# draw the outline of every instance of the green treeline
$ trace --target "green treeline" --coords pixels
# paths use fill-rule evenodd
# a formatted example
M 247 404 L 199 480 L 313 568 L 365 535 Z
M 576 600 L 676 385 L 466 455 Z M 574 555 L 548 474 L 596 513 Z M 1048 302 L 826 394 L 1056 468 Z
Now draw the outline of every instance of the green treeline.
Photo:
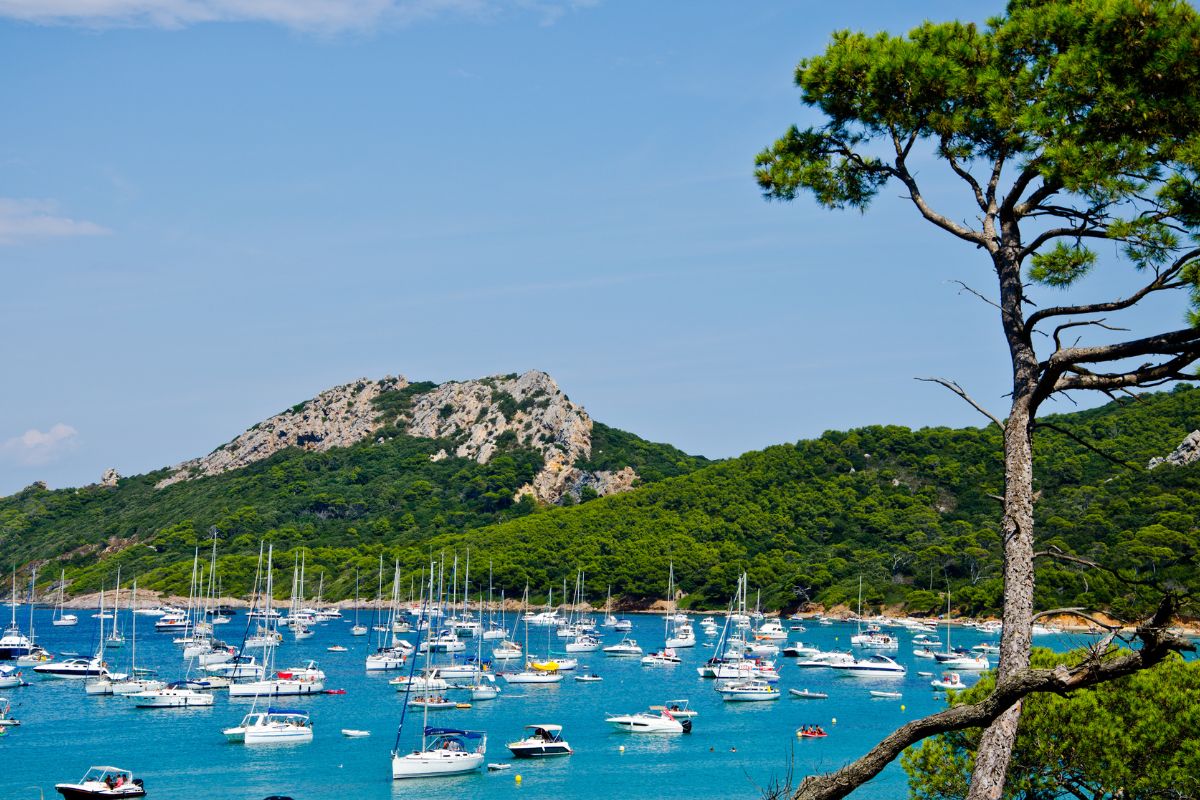
M 123 479 L 118 489 L 27 490 L 0 501 L 0 558 L 20 565 L 36 560 L 47 585 L 64 566 L 75 592 L 112 582 L 118 563 L 144 587 L 186 592 L 192 551 L 209 543 L 209 527 L 218 528 L 221 578 L 227 594 L 247 591 L 260 539 L 275 544 L 278 565 L 291 565 L 294 548 L 306 547 L 310 575 L 326 571 L 326 598 L 353 595 L 355 567 L 363 573 L 364 594 L 375 585 L 378 556 L 402 562 L 405 584 L 437 552 L 471 553 L 473 585 L 485 588 L 490 561 L 496 590 L 518 596 L 527 582 L 538 599 L 582 568 L 593 600 L 602 600 L 606 586 L 628 602 L 646 602 L 662 597 L 672 561 L 687 607 L 721 607 L 746 569 L 766 608 L 793 608 L 807 600 L 830 605 L 855 602 L 859 574 L 870 606 L 901 605 L 918 614 L 944 608 L 947 585 L 957 610 L 974 614 L 995 610 L 1000 595 L 997 496 L 1003 489 L 999 430 L 874 426 L 774 447 L 709 465 L 679 452 L 600 425 L 590 469 L 633 464 L 646 483 L 632 492 L 565 507 L 540 507 L 528 499 L 514 504 L 513 495 L 542 465 L 536 453 L 512 448 L 483 466 L 466 459 L 429 460 L 448 443 L 401 436 L 323 453 L 287 451 L 238 472 L 152 489 L 162 473 Z M 1169 454 L 1200 421 L 1200 391 L 1183 387 L 1048 419 L 1035 435 L 1040 547 L 1054 547 L 1125 571 L 1175 575 L 1183 584 L 1197 581 L 1194 559 L 1200 543 L 1193 508 L 1200 507 L 1200 467 L 1145 469 L 1149 458 Z M 1144 600 L 1119 576 L 1048 560 L 1039 563 L 1038 607 L 1081 606 L 1136 611 Z

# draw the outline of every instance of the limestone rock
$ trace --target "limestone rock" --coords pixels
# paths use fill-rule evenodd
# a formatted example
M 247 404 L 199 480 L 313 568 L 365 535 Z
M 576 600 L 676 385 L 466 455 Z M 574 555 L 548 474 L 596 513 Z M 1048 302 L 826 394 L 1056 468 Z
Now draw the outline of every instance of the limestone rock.
M 1175 451 L 1165 457 L 1152 458 L 1148 465 L 1148 469 L 1153 469 L 1165 463 L 1174 466 L 1184 466 L 1200 460 L 1200 430 L 1195 430 L 1187 436 Z
M 161 488 L 183 480 L 219 474 L 244 467 L 289 447 L 298 446 L 306 449 L 320 451 L 352 445 L 370 436 L 377 427 L 375 410 L 371 402 L 383 392 L 401 389 L 409 384 L 404 377 L 390 377 L 379 381 L 364 379 L 325 391 L 310 400 L 259 423 L 230 442 L 204 457 L 184 462 L 174 468 L 172 474 L 157 483 L 155 488 Z
M 115 468 L 109 468 L 102 474 L 99 486 L 112 488 L 117 486 L 121 476 Z

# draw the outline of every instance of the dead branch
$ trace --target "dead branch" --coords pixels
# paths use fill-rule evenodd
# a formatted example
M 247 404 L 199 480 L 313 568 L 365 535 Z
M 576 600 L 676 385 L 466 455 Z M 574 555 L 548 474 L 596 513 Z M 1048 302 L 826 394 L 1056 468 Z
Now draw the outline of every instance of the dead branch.
M 959 284 L 961 288 L 959 295 L 964 291 L 973 295 L 989 305 L 997 309 L 1001 308 L 998 303 L 992 300 L 982 293 L 974 289 L 962 281 L 955 279 L 948 282 Z
M 982 414 L 1003 431 L 1005 426 L 997 417 L 983 407 L 972 398 L 955 382 L 940 378 L 934 377 L 914 379 L 924 382 L 931 382 L 939 384 L 950 390 L 961 398 Z

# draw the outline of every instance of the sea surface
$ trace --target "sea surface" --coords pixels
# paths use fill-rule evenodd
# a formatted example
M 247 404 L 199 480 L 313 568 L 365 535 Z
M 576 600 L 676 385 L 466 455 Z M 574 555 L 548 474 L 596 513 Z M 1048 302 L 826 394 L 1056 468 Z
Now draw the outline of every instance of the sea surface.
M 901 678 L 853 678 L 829 670 L 797 669 L 793 659 L 777 658 L 782 699 L 772 702 L 726 703 L 694 669 L 715 652 L 710 646 L 679 650 L 685 663 L 671 667 L 643 667 L 638 660 L 579 653 L 581 669 L 601 674 L 603 682 L 582 684 L 568 677 L 560 684 L 504 686 L 497 700 L 475 702 L 470 710 L 429 711 L 429 724 L 487 731 L 487 761 L 512 763 L 512 770 L 448 778 L 392 782 L 389 767 L 405 696 L 387 683 L 400 672 L 366 674 L 363 663 L 377 636 L 352 637 L 353 611 L 346 620 L 316 625 L 316 636 L 296 642 L 289 632 L 277 653 L 277 669 L 316 659 L 327 674 L 326 688 L 345 689 L 344 695 L 275 699 L 270 705 L 310 710 L 316 734 L 312 743 L 250 746 L 228 743 L 220 731 L 238 723 L 254 702 L 217 693 L 215 706 L 195 709 L 138 709 L 127 698 L 85 695 L 82 681 L 41 678 L 26 670 L 29 687 L 1 690 L 22 725 L 0 736 L 0 799 L 55 797 L 54 783 L 77 780 L 92 764 L 131 769 L 153 799 L 260 800 L 272 794 L 301 800 L 349 800 L 507 798 L 694 800 L 705 797 L 758 798 L 774 784 L 843 766 L 907 720 L 941 709 L 945 701 L 917 671 L 940 672 L 931 661 L 913 658 L 910 633 L 892 627 L 902 644 L 895 658 L 910 668 Z M 690 735 L 654 736 L 619 733 L 605 723 L 605 713 L 629 713 L 683 697 L 699 712 Z M 77 627 L 51 627 L 49 609 L 37 609 L 34 618 L 37 641 L 54 653 L 94 653 L 98 622 L 80 609 Z M 170 634 L 153 632 L 151 617 L 139 616 L 138 662 L 168 680 L 184 679 L 188 668 Z M 524 724 L 558 723 L 575 752 L 569 757 L 537 761 L 511 759 L 504 742 L 521 738 Z M 897 761 L 853 796 L 865 800 L 903 797 L 908 793 L 904 774 Z M 789 638 L 828 649 L 847 649 L 853 624 L 813 625 Z M 648 653 L 662 644 L 662 617 L 633 614 L 634 636 Z M 398 741 L 402 753 L 419 745 L 422 713 L 411 708 Z M 1063 650 L 1092 641 L 1085 635 L 1038 636 L 1036 644 Z M 242 613 L 217 633 L 230 644 L 239 642 L 246 623 Z M 797 739 L 794 731 L 804 724 L 820 724 L 830 733 L 826 739 Z M 987 637 L 954 626 L 952 644 L 971 646 Z M 128 670 L 129 643 L 106 654 L 111 667 Z M 829 693 L 827 700 L 800 700 L 786 693 L 792 687 Z M 530 651 L 545 653 L 547 629 L 531 628 Z M 871 688 L 903 692 L 901 699 L 874 699 Z M 368 729 L 370 738 L 343 738 L 342 728 Z M 129 637 L 130 614 L 122 611 L 120 626 Z M 18 611 L 21 628 L 28 632 L 28 609 Z M 605 645 L 620 640 L 621 634 L 606 631 Z M 350 648 L 344 653 L 326 652 L 335 643 Z

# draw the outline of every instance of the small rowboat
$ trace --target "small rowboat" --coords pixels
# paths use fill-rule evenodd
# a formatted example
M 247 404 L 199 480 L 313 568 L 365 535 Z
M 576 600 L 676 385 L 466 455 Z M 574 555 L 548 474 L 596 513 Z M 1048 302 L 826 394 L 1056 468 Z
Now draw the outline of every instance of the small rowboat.
M 604 680 L 601 676 L 594 674 L 585 674 L 583 675 L 578 675 L 574 676 L 574 681 L 585 682 L 598 682 Z
M 341 729 L 342 735 L 349 738 L 360 738 L 369 737 L 371 734 L 369 730 L 349 729 Z
M 903 697 L 901 692 L 897 692 L 870 690 L 870 696 L 877 698 L 894 699 Z
M 828 693 L 818 692 L 812 692 L 807 689 L 803 690 L 792 688 L 788 690 L 792 696 L 803 699 L 828 699 Z
M 327 652 L 335 652 L 339 653 L 348 651 L 348 648 L 340 645 L 335 645 L 327 648 Z
M 499 762 L 493 762 L 487 764 L 487 769 L 490 771 L 502 771 L 511 769 L 511 765 Z

